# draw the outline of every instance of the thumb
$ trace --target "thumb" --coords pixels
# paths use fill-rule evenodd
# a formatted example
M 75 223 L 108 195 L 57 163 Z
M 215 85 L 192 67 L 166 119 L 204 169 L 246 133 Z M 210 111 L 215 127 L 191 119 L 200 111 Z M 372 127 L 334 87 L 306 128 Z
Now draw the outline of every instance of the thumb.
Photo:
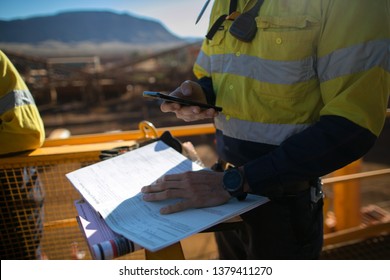
M 191 81 L 188 80 L 186 81 L 181 84 L 181 91 L 184 96 L 191 96 L 193 90 Z

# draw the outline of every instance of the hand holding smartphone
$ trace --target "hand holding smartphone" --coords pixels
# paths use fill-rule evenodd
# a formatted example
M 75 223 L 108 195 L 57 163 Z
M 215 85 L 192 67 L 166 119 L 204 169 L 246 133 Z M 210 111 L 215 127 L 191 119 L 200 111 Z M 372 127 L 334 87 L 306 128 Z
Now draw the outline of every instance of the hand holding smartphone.
M 218 112 L 222 111 L 222 107 L 220 107 L 213 105 L 198 102 L 185 99 L 160 93 L 161 92 L 144 91 L 143 94 L 144 97 L 149 97 L 162 100 L 167 102 L 171 102 L 180 104 L 186 106 L 197 106 L 201 108 L 206 109 L 212 108 Z

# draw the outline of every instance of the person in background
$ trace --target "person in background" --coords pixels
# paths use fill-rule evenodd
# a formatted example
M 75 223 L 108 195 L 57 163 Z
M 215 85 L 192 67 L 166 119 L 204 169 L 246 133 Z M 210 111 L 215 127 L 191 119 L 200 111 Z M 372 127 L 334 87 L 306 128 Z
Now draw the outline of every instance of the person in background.
M 0 253 L 1 259 L 40 259 L 39 247 L 42 235 L 44 193 L 39 179 L 37 167 L 23 167 L 12 169 L 0 170 L 0 204 L 1 210 L 0 215 L 1 219 L 0 232 Z M 17 70 L 4 53 L 0 49 L 0 157 L 8 157 L 18 153 L 33 150 L 40 147 L 43 143 L 45 138 L 44 126 L 41 117 L 30 92 Z
M 319 178 L 360 158 L 367 153 L 374 144 L 383 127 L 388 103 L 390 84 L 390 0 L 371 1 L 359 0 L 350 1 L 328 0 L 240 0 L 222 1 L 216 0 L 212 9 L 209 29 L 194 67 L 197 81 L 186 81 L 170 94 L 223 107 L 221 114 L 212 109 L 202 110 L 194 105 L 187 107 L 165 102 L 161 106 L 162 112 L 172 112 L 186 122 L 209 119 L 215 122 L 217 150 L 220 159 L 215 168 L 223 172 L 200 171 L 165 176 L 152 185 L 142 188 L 145 201 L 156 201 L 180 197 L 180 202 L 161 209 L 161 213 L 167 214 L 193 208 L 212 206 L 225 203 L 232 199 L 245 200 L 247 193 L 270 197 L 269 202 L 242 215 L 245 228 L 215 233 L 221 259 L 318 259 L 322 250 L 323 238 L 323 203 Z

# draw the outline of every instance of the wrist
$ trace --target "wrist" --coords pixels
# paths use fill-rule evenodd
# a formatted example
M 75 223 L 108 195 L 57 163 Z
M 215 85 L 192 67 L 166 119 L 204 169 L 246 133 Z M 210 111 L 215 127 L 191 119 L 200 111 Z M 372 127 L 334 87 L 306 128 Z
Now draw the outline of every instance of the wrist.
M 239 167 L 239 169 L 241 173 L 243 176 L 243 191 L 247 193 L 251 193 L 251 189 L 247 180 L 246 179 L 244 166 L 240 166 L 242 167 Z

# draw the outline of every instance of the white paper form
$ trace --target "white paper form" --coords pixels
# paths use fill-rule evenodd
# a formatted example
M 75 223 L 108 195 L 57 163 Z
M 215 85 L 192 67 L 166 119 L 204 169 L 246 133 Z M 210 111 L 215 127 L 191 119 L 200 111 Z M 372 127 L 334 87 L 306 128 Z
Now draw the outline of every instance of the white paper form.
M 147 249 L 151 251 L 156 251 L 177 242 L 182 239 L 206 229 L 216 224 L 247 211 L 267 202 L 267 198 L 259 196 L 249 195 L 245 201 L 238 201 L 234 198 L 228 203 L 220 206 L 197 209 L 191 209 L 181 212 L 162 216 L 159 211 L 162 207 L 173 203 L 173 201 L 149 202 L 143 201 L 140 191 L 143 186 L 148 185 L 165 174 L 180 173 L 191 170 L 199 170 L 203 168 L 194 163 L 161 141 L 158 141 L 124 154 L 77 170 L 66 175 L 69 180 L 94 209 L 99 212 L 111 229 Z
M 103 161 L 97 163 L 66 174 L 66 176 L 95 210 L 97 210 L 104 218 L 123 201 L 134 196 L 139 193 L 142 187 L 150 184 L 165 174 L 181 173 L 190 170 L 201 170 L 200 166 L 194 163 L 161 141 L 157 141 L 143 147 L 107 160 Z

